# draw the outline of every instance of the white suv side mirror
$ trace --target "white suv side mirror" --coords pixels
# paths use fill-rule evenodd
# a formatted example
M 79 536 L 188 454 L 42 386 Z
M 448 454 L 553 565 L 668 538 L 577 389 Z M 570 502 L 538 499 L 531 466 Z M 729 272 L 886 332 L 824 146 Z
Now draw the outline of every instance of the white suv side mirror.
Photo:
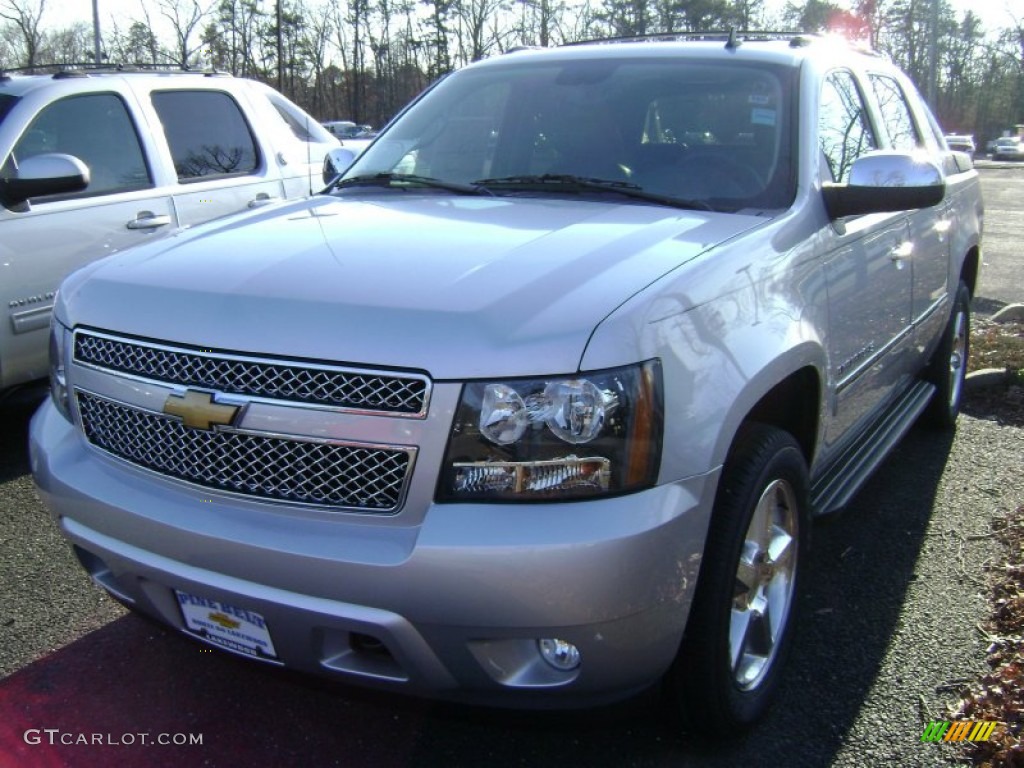
M 72 155 L 56 153 L 49 153 L 27 157 L 19 163 L 17 177 L 8 179 L 0 179 L 0 201 L 9 206 L 18 205 L 33 197 L 57 194 L 77 192 L 85 189 L 89 185 L 90 175 L 88 167 L 80 160 Z

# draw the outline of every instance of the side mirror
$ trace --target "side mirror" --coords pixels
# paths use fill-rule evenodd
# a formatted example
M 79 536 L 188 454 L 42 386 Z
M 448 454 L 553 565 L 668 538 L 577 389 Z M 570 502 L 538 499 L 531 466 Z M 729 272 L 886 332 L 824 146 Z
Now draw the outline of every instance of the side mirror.
M 329 150 L 324 160 L 322 177 L 325 185 L 329 184 L 346 170 L 356 158 L 356 153 L 347 148 L 341 147 Z
M 888 151 L 874 151 L 857 158 L 852 165 L 848 184 L 824 183 L 822 189 L 824 200 L 830 219 L 834 220 L 849 216 L 917 209 L 935 206 L 945 197 L 945 182 L 941 169 L 928 158 L 917 154 Z
M 90 172 L 86 165 L 73 155 L 54 153 L 49 153 L 27 157 L 19 163 L 16 178 L 0 179 L 0 201 L 9 206 L 19 205 L 31 198 L 49 195 L 72 193 L 86 189 L 90 180 Z

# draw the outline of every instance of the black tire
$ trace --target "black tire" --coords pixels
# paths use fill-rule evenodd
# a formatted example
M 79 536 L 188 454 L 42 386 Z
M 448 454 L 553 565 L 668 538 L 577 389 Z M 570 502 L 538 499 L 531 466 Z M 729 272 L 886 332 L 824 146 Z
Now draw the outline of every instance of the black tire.
M 922 417 L 922 421 L 928 426 L 946 429 L 953 427 L 961 410 L 970 346 L 970 292 L 965 283 L 960 282 L 955 295 L 951 314 L 939 345 L 934 354 L 925 373 L 925 379 L 936 386 L 936 391 Z
M 678 657 L 669 674 L 669 692 L 688 725 L 699 735 L 731 735 L 757 721 L 765 712 L 778 687 L 781 669 L 791 642 L 798 600 L 800 576 L 807 553 L 809 526 L 808 473 L 804 457 L 794 438 L 784 430 L 753 423 L 740 431 L 724 469 L 716 498 L 697 589 Z M 730 638 L 734 629 L 743 633 L 734 652 Z M 764 536 L 754 530 L 755 512 L 758 517 Z M 774 546 L 774 557 L 767 557 L 766 541 Z

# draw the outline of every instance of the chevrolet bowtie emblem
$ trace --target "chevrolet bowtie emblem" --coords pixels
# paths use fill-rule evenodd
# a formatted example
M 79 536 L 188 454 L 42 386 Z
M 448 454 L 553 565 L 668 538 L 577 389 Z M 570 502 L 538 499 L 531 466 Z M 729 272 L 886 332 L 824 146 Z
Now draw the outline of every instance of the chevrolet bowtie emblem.
M 170 394 L 163 405 L 163 413 L 180 417 L 186 427 L 210 431 L 214 425 L 231 425 L 242 407 L 215 403 L 211 393 L 188 390 L 184 395 Z

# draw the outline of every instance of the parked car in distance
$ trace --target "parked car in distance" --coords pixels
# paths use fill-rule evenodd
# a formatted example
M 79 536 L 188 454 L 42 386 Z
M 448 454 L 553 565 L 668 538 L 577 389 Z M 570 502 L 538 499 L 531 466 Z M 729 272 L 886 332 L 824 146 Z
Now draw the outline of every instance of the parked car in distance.
M 951 150 L 964 152 L 973 156 L 976 150 L 976 145 L 973 136 L 968 134 L 947 134 L 945 138 L 948 148 Z
M 357 124 L 351 121 L 327 121 L 322 124 L 330 133 L 341 140 L 357 138 L 365 138 L 373 135 L 373 131 L 372 126 L 361 124 Z
M 47 374 L 47 332 L 54 295 L 61 278 L 78 266 L 164 234 L 232 213 L 310 194 L 320 189 L 324 156 L 338 143 L 311 117 L 279 93 L 258 82 L 220 74 L 173 71 L 142 72 L 90 69 L 26 76 L 0 72 L 0 300 L 7 316 L 0 325 L 0 390 Z
M 843 508 L 918 418 L 948 429 L 959 415 L 968 349 L 971 298 L 980 268 L 982 204 L 978 174 L 962 153 L 950 151 L 913 83 L 883 57 L 810 35 L 743 34 L 662 37 L 514 51 L 472 64 L 443 78 L 397 116 L 363 153 L 347 161 L 327 194 L 207 225 L 85 267 L 67 279 L 58 295 L 52 334 L 51 396 L 31 421 L 31 463 L 40 494 L 88 575 L 121 602 L 203 642 L 266 663 L 363 685 L 478 703 L 546 707 L 587 705 L 623 698 L 664 681 L 672 713 L 689 719 L 692 734 L 734 734 L 763 715 L 780 683 L 805 579 L 811 518 Z
M 1009 137 L 1003 137 L 996 140 L 992 155 L 994 160 L 1019 160 L 1024 159 L 1024 141 L 1019 137 L 1011 136 Z
M 361 153 L 372 141 L 374 134 L 371 126 L 357 124 L 351 121 L 329 121 L 322 124 L 332 135 L 336 137 L 342 146 L 351 152 L 353 157 Z M 326 180 L 333 178 L 333 174 L 328 174 L 325 169 L 324 176 Z

